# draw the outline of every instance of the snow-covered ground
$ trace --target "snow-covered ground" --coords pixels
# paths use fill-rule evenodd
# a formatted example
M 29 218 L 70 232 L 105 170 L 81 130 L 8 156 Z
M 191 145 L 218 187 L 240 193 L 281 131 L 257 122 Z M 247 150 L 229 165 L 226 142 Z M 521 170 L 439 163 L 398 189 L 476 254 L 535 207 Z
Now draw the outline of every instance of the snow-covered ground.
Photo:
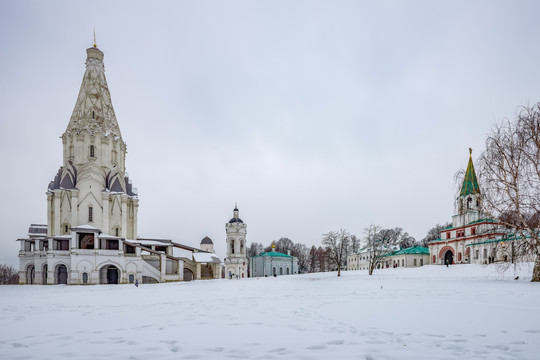
M 71 286 L 0 286 L 0 359 L 219 359 L 223 358 L 290 359 L 540 359 L 540 283 L 529 283 L 531 268 L 511 269 L 503 274 L 493 266 L 457 265 L 452 267 L 430 266 L 413 269 L 388 269 L 376 271 L 370 278 L 365 271 L 343 272 L 339 279 L 335 273 L 328 273 L 239 280 L 217 280 L 135 286 L 129 285 Z

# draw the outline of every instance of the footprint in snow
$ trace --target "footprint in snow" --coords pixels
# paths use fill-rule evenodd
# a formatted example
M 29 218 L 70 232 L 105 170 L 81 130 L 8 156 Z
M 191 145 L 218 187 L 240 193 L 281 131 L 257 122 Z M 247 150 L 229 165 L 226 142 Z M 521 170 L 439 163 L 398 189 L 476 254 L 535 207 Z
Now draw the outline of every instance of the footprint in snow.
M 322 350 L 326 348 L 326 346 L 324 345 L 313 345 L 309 346 L 305 349 L 312 350 Z
M 510 349 L 506 346 L 502 345 L 489 345 L 487 346 L 486 347 L 486 348 L 491 349 L 498 350 L 507 351 Z
M 342 340 L 332 340 L 334 341 L 330 341 L 325 344 L 332 345 L 341 345 L 345 342 Z

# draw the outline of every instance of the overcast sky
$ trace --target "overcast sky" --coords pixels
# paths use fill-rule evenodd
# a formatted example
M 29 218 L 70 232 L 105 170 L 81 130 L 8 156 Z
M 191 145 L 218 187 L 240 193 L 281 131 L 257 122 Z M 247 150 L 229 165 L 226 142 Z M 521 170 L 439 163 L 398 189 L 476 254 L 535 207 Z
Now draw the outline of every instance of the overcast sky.
M 128 152 L 125 166 L 139 193 L 139 235 L 162 237 L 197 247 L 204 235 L 212 238 L 219 256 L 225 256 L 225 224 L 231 217 L 235 201 L 248 228 L 247 240 L 267 244 L 282 237 L 318 247 L 323 233 L 344 228 L 359 236 L 372 223 L 387 227 L 401 227 L 419 240 L 433 225 L 450 221 L 456 189 L 453 173 L 467 166 L 469 146 L 474 149 L 473 160 L 481 153 L 486 132 L 498 121 L 514 115 L 518 106 L 540 101 L 540 20 L 540 3 L 533 1 L 205 1 L 91 1 L 0 1 L 0 186 L 2 190 L 0 262 L 17 266 L 18 238 L 26 236 L 29 223 L 46 223 L 46 188 L 63 162 L 60 136 L 67 127 L 84 73 L 85 49 L 91 46 L 95 26 L 98 46 L 105 54 L 105 69 L 115 111 Z

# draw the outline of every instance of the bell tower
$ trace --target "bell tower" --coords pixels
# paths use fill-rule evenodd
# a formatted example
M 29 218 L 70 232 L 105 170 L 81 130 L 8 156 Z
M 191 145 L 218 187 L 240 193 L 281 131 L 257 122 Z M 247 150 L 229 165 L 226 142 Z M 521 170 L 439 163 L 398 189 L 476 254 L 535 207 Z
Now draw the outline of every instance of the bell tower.
M 470 223 L 481 219 L 482 215 L 482 197 L 475 171 L 472 159 L 472 149 L 469 148 L 470 155 L 467 167 L 461 189 L 459 195 L 456 200 L 456 207 L 457 213 L 454 217 L 453 221 L 455 227 Z
M 226 237 L 227 251 L 225 261 L 225 276 L 230 279 L 237 278 L 247 278 L 247 258 L 246 243 L 247 225 L 239 217 L 239 212 L 236 204 L 233 212 L 233 216 L 226 225 Z

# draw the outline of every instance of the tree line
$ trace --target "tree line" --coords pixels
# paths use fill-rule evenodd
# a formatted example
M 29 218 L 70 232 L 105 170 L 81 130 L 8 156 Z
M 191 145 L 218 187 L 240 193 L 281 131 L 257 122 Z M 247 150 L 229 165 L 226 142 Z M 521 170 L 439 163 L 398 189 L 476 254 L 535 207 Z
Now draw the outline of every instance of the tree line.
M 0 264 L 0 285 L 18 284 L 19 282 L 19 276 L 18 272 L 13 266 L 9 266 L 4 264 Z
M 429 230 L 422 240 L 418 241 L 406 231 L 399 227 L 385 229 L 376 225 L 371 225 L 364 230 L 362 238 L 355 235 L 344 229 L 329 232 L 322 235 L 321 245 L 307 246 L 301 243 L 297 243 L 286 237 L 282 237 L 266 246 L 258 242 L 252 242 L 247 249 L 248 260 L 261 253 L 272 251 L 272 244 L 275 244 L 275 251 L 294 256 L 298 258 L 298 273 L 306 273 L 338 271 L 338 277 L 341 271 L 347 264 L 347 256 L 356 253 L 363 247 L 378 249 L 377 253 L 372 255 L 378 261 L 387 252 L 382 248 L 391 247 L 408 248 L 414 246 L 426 246 L 429 241 L 439 238 L 439 232 L 450 224 L 438 224 Z M 377 244 L 382 246 L 373 246 Z

